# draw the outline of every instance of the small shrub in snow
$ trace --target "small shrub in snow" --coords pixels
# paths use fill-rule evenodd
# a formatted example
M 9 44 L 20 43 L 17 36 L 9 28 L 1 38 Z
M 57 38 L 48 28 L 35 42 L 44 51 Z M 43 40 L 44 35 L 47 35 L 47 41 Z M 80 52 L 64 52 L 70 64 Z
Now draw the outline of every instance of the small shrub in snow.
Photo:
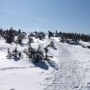
M 9 52 L 7 53 L 8 55 L 7 54 L 8 58 L 10 58 L 14 57 L 14 59 L 19 58 L 23 57 L 22 56 L 21 52 L 17 50 L 17 46 L 11 53 L 10 49 L 6 50 Z

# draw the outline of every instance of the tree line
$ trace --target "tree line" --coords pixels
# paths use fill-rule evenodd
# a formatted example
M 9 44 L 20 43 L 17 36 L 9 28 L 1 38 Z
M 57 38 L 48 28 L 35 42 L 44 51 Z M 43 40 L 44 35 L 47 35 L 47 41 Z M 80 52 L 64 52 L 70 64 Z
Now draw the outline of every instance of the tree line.
M 17 30 L 16 30 L 11 27 L 10 29 L 4 30 L 1 28 L 0 31 L 0 37 L 3 37 L 6 41 L 7 43 L 11 43 L 15 41 L 14 38 L 15 40 L 15 36 L 17 36 L 18 40 L 15 42 L 21 43 L 23 38 L 25 37 L 26 33 L 25 32 L 21 32 L 21 29 Z M 61 32 L 57 32 L 57 29 L 55 32 L 49 31 L 48 32 L 48 38 L 55 37 L 61 37 L 67 39 L 81 40 L 84 41 L 89 42 L 90 40 L 90 35 L 85 34 L 81 33 L 83 34 L 79 33 L 71 33 Z M 45 38 L 46 34 L 43 32 L 39 32 L 35 31 L 35 32 L 30 33 L 30 37 L 40 38 L 39 39 L 41 40 Z
M 50 56 L 48 55 L 49 47 L 51 47 L 56 50 L 58 49 L 56 48 L 53 41 L 49 42 L 51 43 L 47 45 L 44 49 L 43 51 L 40 45 L 37 49 L 36 51 L 32 46 L 31 43 L 34 43 L 33 37 L 37 39 L 42 40 L 46 38 L 45 36 L 47 35 L 48 37 L 49 40 L 51 37 L 56 37 L 63 38 L 62 40 L 72 39 L 76 41 L 79 40 L 85 41 L 88 42 L 90 41 L 90 35 L 83 34 L 77 33 L 69 33 L 61 32 L 57 32 L 57 29 L 55 32 L 49 31 L 48 30 L 48 34 L 44 33 L 46 32 L 37 32 L 37 31 L 29 33 L 28 36 L 28 43 L 27 41 L 28 48 L 23 51 L 23 53 L 25 53 L 28 58 L 34 60 L 33 62 L 37 62 L 44 59 L 44 60 L 48 60 L 50 57 L 52 58 L 53 56 Z M 6 42 L 7 43 L 11 44 L 13 42 L 17 44 L 23 44 L 23 39 L 25 39 L 27 35 L 26 33 L 21 31 L 21 29 L 17 30 L 16 30 L 11 27 L 11 28 L 6 30 L 0 29 L 0 38 L 4 38 Z M 11 51 L 12 50 L 8 49 L 8 57 L 10 58 L 14 57 L 16 60 L 18 56 L 20 59 L 22 56 L 22 52 L 20 52 L 17 48 L 17 46 L 15 49 Z M 45 56 L 44 54 L 45 52 Z
M 61 37 L 66 39 L 64 40 L 69 39 L 80 40 L 88 42 L 90 41 L 90 35 L 85 34 L 81 33 L 71 33 L 61 32 L 57 32 L 57 30 L 54 32 L 48 31 L 49 35 L 48 34 L 49 39 L 51 37 L 55 37 L 53 36 L 57 37 Z

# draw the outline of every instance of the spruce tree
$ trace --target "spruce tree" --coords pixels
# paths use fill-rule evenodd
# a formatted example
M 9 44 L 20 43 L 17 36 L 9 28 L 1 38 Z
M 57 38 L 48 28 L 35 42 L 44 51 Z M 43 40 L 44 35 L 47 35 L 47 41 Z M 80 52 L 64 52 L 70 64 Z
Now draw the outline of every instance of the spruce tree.
M 14 40 L 14 38 L 13 31 L 12 26 L 8 32 L 7 30 L 6 41 L 6 42 L 11 44 Z

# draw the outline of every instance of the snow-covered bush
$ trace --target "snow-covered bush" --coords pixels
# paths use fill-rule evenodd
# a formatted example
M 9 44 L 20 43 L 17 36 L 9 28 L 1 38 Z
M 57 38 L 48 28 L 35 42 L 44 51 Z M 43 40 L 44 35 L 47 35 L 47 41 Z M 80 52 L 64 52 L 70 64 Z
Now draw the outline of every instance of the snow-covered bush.
M 79 43 L 79 41 L 77 40 L 71 39 L 73 40 L 66 40 L 67 43 L 71 45 L 78 45 Z
M 56 49 L 55 45 L 53 41 L 52 40 L 48 46 L 54 48 L 52 49 Z
M 36 63 L 44 59 L 43 52 L 42 51 L 38 49 L 35 53 L 35 58 L 34 56 L 33 62 Z
M 28 39 L 28 44 L 34 43 L 34 40 L 33 39 L 29 34 Z
M 21 52 L 17 50 L 17 46 L 15 49 L 11 51 L 9 48 L 7 51 L 7 56 L 9 59 L 14 58 L 14 59 L 19 58 L 19 60 L 22 56 L 22 53 Z

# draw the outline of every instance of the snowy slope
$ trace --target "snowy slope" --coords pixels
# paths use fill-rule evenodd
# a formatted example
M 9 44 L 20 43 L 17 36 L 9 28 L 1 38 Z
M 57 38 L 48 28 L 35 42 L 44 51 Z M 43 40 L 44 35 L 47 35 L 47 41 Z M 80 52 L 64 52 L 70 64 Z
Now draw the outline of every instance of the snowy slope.
M 49 48 L 49 55 L 53 56 L 49 62 L 48 61 L 44 61 L 40 62 L 36 65 L 35 65 L 30 61 L 29 60 L 23 52 L 23 58 L 17 61 L 12 60 L 14 59 L 9 59 L 5 56 L 7 56 L 7 50 L 9 47 L 12 51 L 16 46 L 17 45 L 13 43 L 12 45 L 5 43 L 5 42 L 2 38 L 0 41 L 0 90 L 90 90 L 90 49 L 81 47 L 80 45 L 70 45 L 66 43 L 61 43 L 58 38 L 54 38 L 50 39 L 46 38 L 45 40 L 41 41 L 39 39 L 35 39 L 34 37 L 34 43 L 32 43 L 32 47 L 37 49 L 38 45 L 42 46 L 42 49 L 47 45 L 49 44 L 51 40 L 53 40 L 57 49 L 57 50 L 52 49 L 54 48 Z M 22 53 L 23 51 L 23 50 L 27 48 L 27 39 L 26 39 L 23 41 L 24 45 L 22 46 L 18 45 L 17 47 Z
M 59 44 L 59 49 L 58 47 L 59 51 L 57 52 L 60 52 L 58 56 L 59 65 L 58 63 L 59 68 L 58 71 L 55 71 L 52 79 L 53 81 L 54 82 L 45 89 L 48 90 L 90 90 L 90 50 L 85 48 L 80 47 L 82 46 L 76 45 L 77 46 L 73 45 L 58 43 L 56 42 L 58 46 Z
M 43 90 L 46 86 L 47 81 L 46 83 L 48 77 L 51 76 L 51 71 L 52 73 L 55 67 L 54 66 L 55 63 L 52 61 L 48 63 L 47 61 L 38 63 L 39 64 L 35 65 L 30 61 L 29 61 L 28 57 L 27 59 L 25 55 L 23 52 L 23 57 L 22 59 L 18 61 L 14 61 L 14 59 L 9 59 L 5 56 L 7 56 L 7 50 L 9 47 L 12 51 L 17 45 L 17 49 L 20 51 L 22 51 L 28 47 L 26 44 L 27 42 L 27 40 L 24 41 L 24 45 L 22 46 L 14 44 L 14 43 L 10 45 L 10 44 L 5 43 L 5 41 L 4 40 L 0 40 L 1 44 L 0 42 L 0 90 Z M 34 39 L 34 42 L 36 43 L 32 43 L 32 47 L 35 48 L 37 48 L 39 44 L 43 46 L 42 48 L 47 45 L 48 42 L 49 44 L 49 40 L 48 39 L 44 41 L 41 41 L 37 39 Z

